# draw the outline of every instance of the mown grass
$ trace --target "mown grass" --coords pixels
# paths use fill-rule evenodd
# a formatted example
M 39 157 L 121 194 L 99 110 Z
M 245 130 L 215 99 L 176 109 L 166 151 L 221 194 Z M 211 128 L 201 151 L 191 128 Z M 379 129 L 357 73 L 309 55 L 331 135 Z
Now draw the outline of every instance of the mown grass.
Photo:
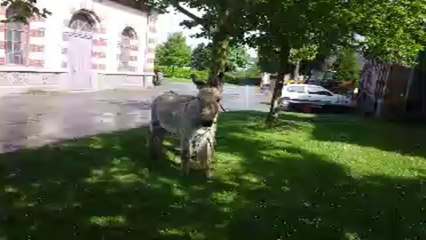
M 426 192 L 426 128 L 418 126 L 409 127 L 346 116 L 324 116 L 285 114 L 271 129 L 263 125 L 264 114 L 256 112 L 230 112 L 221 115 L 217 150 L 215 178 L 209 183 L 197 174 L 182 179 L 176 158 L 161 162 L 150 161 L 146 147 L 146 129 L 137 129 L 60 143 L 35 150 L 0 155 L 0 239 L 115 239 L 349 239 L 426 239 L 425 210 Z

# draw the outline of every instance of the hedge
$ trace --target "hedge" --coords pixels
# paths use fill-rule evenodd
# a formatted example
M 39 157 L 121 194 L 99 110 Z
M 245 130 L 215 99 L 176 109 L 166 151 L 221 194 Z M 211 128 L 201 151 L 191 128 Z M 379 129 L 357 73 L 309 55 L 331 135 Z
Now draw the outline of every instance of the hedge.
M 201 71 L 189 69 L 181 68 L 175 68 L 163 66 L 156 66 L 155 69 L 163 72 L 164 76 L 165 77 L 169 77 L 182 78 L 191 79 L 191 75 L 194 74 L 196 74 L 199 79 L 207 79 L 208 75 L 208 72 L 206 71 Z
M 191 74 L 195 74 L 197 75 L 199 79 L 206 80 L 208 77 L 208 72 L 207 70 L 203 71 L 200 71 L 191 69 L 179 68 L 175 68 L 163 66 L 156 66 L 155 69 L 163 72 L 164 76 L 170 78 L 170 77 L 187 79 L 191 79 Z M 246 72 L 238 72 L 230 73 L 232 72 L 229 72 L 225 73 L 225 82 L 230 84 L 234 84 L 238 85 L 239 84 L 241 79 L 249 78 L 253 78 L 253 76 L 248 76 Z

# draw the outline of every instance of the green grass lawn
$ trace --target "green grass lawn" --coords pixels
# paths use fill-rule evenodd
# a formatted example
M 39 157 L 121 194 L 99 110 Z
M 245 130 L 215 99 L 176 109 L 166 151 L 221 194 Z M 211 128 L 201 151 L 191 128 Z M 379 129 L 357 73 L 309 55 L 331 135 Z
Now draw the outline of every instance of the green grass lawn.
M 207 183 L 198 173 L 186 178 L 181 177 L 176 157 L 160 162 L 150 161 L 146 147 L 146 129 L 139 129 L 65 142 L 38 149 L 0 155 L 0 239 L 62 239 L 112 240 L 125 239 L 295 239 L 345 239 L 349 240 L 362 239 L 426 239 L 426 127 L 405 126 L 348 116 L 284 114 L 273 128 L 263 126 L 264 114 L 256 112 L 229 112 L 221 115 L 218 139 L 215 179 Z

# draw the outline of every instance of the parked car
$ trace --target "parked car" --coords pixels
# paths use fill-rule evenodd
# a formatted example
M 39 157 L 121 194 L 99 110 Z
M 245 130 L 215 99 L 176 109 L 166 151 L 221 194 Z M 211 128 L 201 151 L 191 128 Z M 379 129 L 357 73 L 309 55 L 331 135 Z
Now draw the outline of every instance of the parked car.
M 355 105 L 354 101 L 349 97 L 343 95 L 335 94 L 321 86 L 308 84 L 289 84 L 283 87 L 282 96 L 280 100 L 280 106 L 283 110 L 287 111 L 291 110 L 300 111 L 317 111 L 315 110 L 326 111 L 338 112 L 347 111 L 353 109 Z

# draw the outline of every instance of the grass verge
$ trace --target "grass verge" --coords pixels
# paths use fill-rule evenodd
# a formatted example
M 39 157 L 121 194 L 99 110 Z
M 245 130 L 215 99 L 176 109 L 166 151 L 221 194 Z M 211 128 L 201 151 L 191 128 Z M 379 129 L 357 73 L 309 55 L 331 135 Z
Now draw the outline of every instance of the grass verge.
M 0 155 L 0 239 L 166 239 L 395 239 L 426 239 L 425 215 L 426 177 L 426 128 L 414 126 L 407 127 L 346 116 L 286 114 L 270 129 L 263 125 L 264 114 L 256 112 L 229 112 L 221 115 L 218 139 L 215 177 L 212 182 L 206 182 L 196 175 L 185 179 L 181 177 L 176 158 L 161 163 L 150 160 L 146 148 L 146 129 L 138 129 L 59 143 L 38 149 Z

